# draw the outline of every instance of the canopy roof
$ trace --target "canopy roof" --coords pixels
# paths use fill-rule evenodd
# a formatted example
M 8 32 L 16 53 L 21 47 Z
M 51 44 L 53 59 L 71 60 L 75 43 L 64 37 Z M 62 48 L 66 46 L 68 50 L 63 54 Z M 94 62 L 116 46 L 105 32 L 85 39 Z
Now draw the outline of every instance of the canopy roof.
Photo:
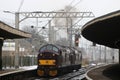
M 27 38 L 31 37 L 31 34 L 27 33 L 12 27 L 0 21 L 0 38 L 7 39 L 13 39 L 17 38 L 15 39 L 20 38 Z
M 82 31 L 82 35 L 87 39 L 98 44 L 104 45 L 112 48 L 120 48 L 120 11 L 116 11 L 116 12 L 111 13 L 97 18 L 89 22 L 83 26 Z

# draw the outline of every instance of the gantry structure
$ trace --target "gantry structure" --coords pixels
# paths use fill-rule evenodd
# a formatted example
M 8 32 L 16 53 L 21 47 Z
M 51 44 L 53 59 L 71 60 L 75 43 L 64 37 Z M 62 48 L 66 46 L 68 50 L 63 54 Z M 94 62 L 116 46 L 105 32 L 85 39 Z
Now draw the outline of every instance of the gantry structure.
M 32 18 L 82 18 L 80 19 L 87 18 L 94 18 L 95 17 L 93 13 L 91 12 L 64 12 L 66 11 L 57 12 L 51 11 L 53 12 L 46 12 L 37 11 L 33 12 L 17 12 L 13 13 L 15 14 L 15 28 L 19 29 L 19 26 L 20 22 L 24 21 L 25 19 Z M 19 47 L 20 46 L 16 45 L 16 49 L 15 62 L 16 60 L 15 64 L 16 68 L 19 64 L 18 63 L 18 58 L 17 60 L 18 56 Z M 53 42 L 51 41 L 54 41 L 52 39 L 53 33 L 50 32 L 52 32 L 52 28 L 49 23 L 49 41 Z M 71 24 L 70 29 L 71 27 L 70 31 L 71 29 L 70 33 L 71 37 L 70 38 L 70 47 L 72 44 L 71 45 L 72 41 L 72 22 L 71 20 Z M 19 41 L 17 40 L 14 42 L 17 44 L 19 44 Z M 3 12 L 11 13 L 12 12 L 6 11 Z
M 57 12 L 51 11 L 53 12 L 46 12 L 36 11 L 34 12 L 15 12 L 15 24 L 16 28 L 19 28 L 19 23 L 23 21 L 28 18 L 70 18 L 72 20 L 71 17 L 72 18 L 81 18 L 79 19 L 87 18 L 91 18 L 95 17 L 93 13 L 91 12 L 64 12 L 66 11 Z M 53 41 L 52 38 L 53 34 L 51 30 L 52 28 L 49 23 L 49 41 L 52 41 L 50 43 L 54 42 Z M 72 26 L 72 21 L 71 21 L 70 31 L 71 29 L 70 34 L 71 35 L 72 35 L 72 28 L 73 24 Z M 71 44 L 72 42 L 72 36 L 71 36 L 70 41 Z

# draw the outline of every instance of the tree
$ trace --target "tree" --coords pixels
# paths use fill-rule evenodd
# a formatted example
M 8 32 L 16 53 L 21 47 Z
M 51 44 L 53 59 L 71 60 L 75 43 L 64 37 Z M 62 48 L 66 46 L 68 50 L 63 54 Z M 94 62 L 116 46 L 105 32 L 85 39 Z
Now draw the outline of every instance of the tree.
M 23 41 L 22 42 L 21 40 L 20 45 L 32 48 L 34 45 L 34 51 L 38 51 L 39 49 L 42 45 L 48 43 L 44 40 L 46 39 L 41 35 L 39 34 L 38 29 L 30 26 L 25 26 L 21 29 L 24 31 L 32 34 L 32 36 L 33 37 L 24 39 L 25 41 L 24 42 L 27 42 L 25 43 L 23 43 Z

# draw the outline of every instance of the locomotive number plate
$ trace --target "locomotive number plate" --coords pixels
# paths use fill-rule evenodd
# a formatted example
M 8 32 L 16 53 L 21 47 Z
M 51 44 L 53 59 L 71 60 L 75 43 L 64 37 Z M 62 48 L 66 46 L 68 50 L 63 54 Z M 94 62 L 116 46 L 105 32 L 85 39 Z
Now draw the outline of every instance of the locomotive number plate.
M 55 65 L 55 60 L 39 60 L 39 65 Z

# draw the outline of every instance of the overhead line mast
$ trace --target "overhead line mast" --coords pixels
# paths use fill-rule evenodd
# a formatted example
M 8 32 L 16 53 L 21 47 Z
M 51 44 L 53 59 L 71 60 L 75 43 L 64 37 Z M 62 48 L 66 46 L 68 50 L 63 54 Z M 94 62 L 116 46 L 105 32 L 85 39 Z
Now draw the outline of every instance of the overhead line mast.
M 15 14 L 15 26 L 18 30 L 19 28 L 19 26 L 20 22 L 21 22 L 28 18 L 91 18 L 95 17 L 93 13 L 91 12 L 53 12 L 55 11 L 49 12 L 43 12 L 37 11 L 35 12 L 17 12 L 13 13 Z M 16 60 L 15 64 L 16 68 L 20 65 L 18 63 L 18 59 L 19 55 L 18 57 L 19 49 L 19 44 L 18 46 L 19 42 L 20 41 L 16 40 L 16 52 L 15 50 L 16 54 L 16 58 L 15 62 Z M 9 11 L 5 11 L 3 12 L 12 13 Z M 72 32 L 73 31 L 70 31 L 71 33 L 70 33 L 72 37 Z M 71 26 L 72 28 L 72 23 Z M 50 25 L 49 27 L 51 27 Z
M 22 19 L 18 21 L 20 22 L 28 18 L 81 18 L 81 19 L 84 18 L 91 18 L 95 17 L 93 13 L 91 12 L 63 12 L 65 11 L 59 12 L 52 12 L 54 11 L 50 12 L 43 12 L 38 11 L 34 12 L 19 12 L 19 15 L 23 15 Z M 72 45 L 72 33 L 73 35 L 72 28 L 73 24 L 72 23 L 72 19 L 71 20 L 70 33 L 70 37 L 69 42 L 71 47 Z M 53 36 L 52 38 L 53 34 L 52 32 L 54 32 L 52 31 L 50 32 L 49 33 L 50 43 L 53 42 Z M 53 29 L 50 27 L 53 27 L 49 25 L 49 29 Z M 49 23 L 50 25 L 50 22 Z
M 82 18 L 80 19 L 87 18 L 91 18 L 95 17 L 93 13 L 91 12 L 67 12 L 63 11 L 59 12 L 61 11 L 57 12 L 52 11 L 50 12 L 46 12 L 37 11 L 33 12 L 17 12 L 14 14 L 18 14 L 19 17 L 22 17 L 20 18 L 15 18 L 17 19 L 15 20 L 20 22 L 17 24 L 15 24 L 19 26 L 19 23 L 24 20 L 28 18 Z M 70 40 L 70 46 L 72 46 L 72 28 L 73 24 L 72 23 L 72 19 L 71 21 L 71 28 L 70 26 L 71 30 L 70 28 L 71 32 L 70 30 L 70 37 L 71 35 Z M 51 34 L 48 36 L 52 36 L 52 33 L 48 33 Z M 51 27 L 50 25 L 49 28 Z M 51 40 L 50 38 L 49 40 Z
M 41 12 L 37 11 L 35 12 L 18 12 L 21 16 L 22 14 L 23 16 L 23 18 L 19 21 L 23 21 L 24 19 L 31 18 L 90 18 L 95 17 L 93 13 L 91 12 Z M 16 12 L 16 13 L 17 13 L 17 12 Z

